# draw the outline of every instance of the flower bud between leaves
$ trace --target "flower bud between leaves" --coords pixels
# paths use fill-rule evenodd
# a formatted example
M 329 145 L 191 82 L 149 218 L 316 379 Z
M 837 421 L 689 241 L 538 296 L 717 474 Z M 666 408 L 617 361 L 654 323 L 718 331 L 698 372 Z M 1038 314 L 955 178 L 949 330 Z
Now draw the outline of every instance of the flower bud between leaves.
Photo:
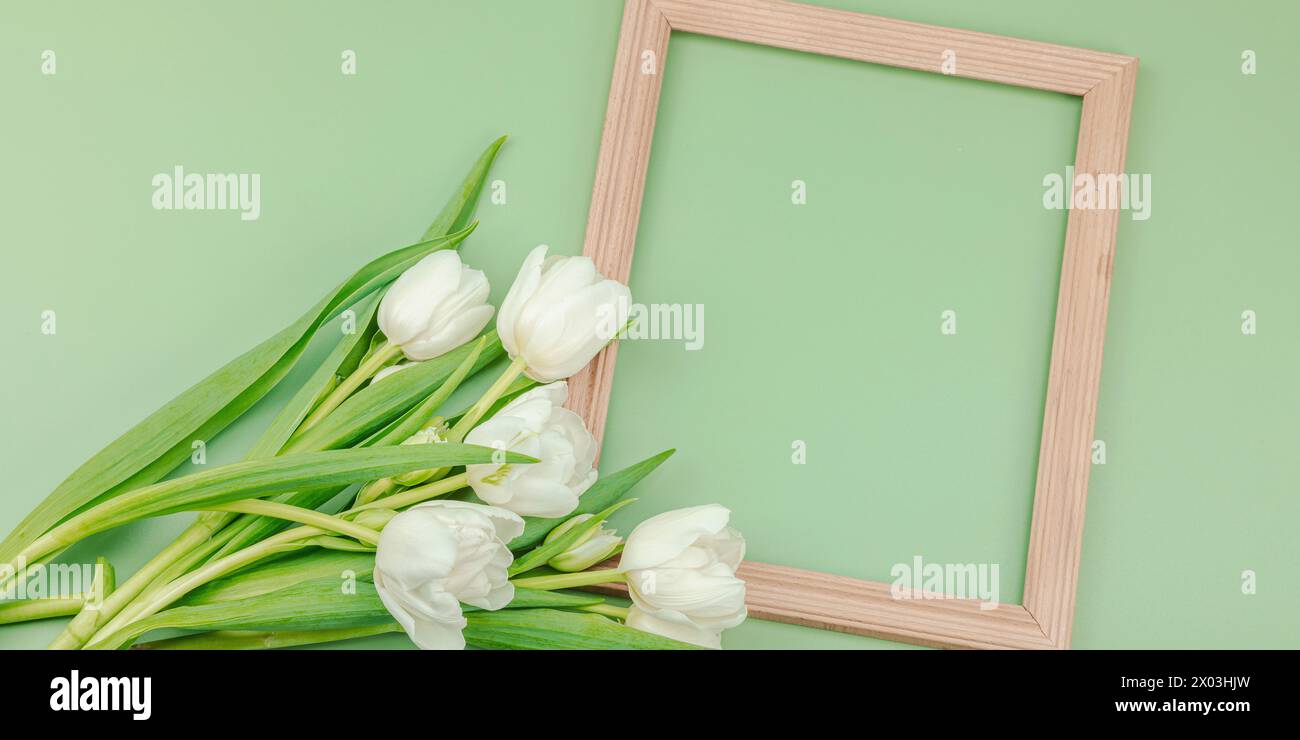
M 399 513 L 390 509 L 369 509 L 358 513 L 353 521 L 357 524 L 366 528 L 381 532 L 392 519 Z
M 622 543 L 622 538 L 618 536 L 615 530 L 598 526 L 590 529 L 580 537 L 566 550 L 548 561 L 548 565 L 557 571 L 566 572 L 577 572 L 582 571 L 611 557 L 619 548 Z M 562 536 L 574 527 L 591 519 L 593 514 L 581 514 L 570 519 L 553 529 L 543 541 L 549 543 Z
M 441 426 L 430 426 L 420 431 L 403 441 L 401 445 L 433 444 L 446 443 L 446 429 Z M 393 480 L 397 483 L 404 486 L 416 486 L 428 480 L 437 469 L 427 469 L 412 471 L 394 476 Z

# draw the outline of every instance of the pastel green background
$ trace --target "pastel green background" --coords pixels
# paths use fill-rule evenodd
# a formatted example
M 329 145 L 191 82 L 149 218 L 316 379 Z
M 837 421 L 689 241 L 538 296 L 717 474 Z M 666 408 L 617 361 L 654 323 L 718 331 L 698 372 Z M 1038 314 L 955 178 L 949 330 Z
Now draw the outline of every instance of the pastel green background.
M 637 490 L 643 501 L 619 516 L 622 528 L 664 509 L 716 500 L 731 507 L 755 559 L 885 581 L 895 562 L 998 563 L 1003 601 L 1020 600 L 1065 214 L 1042 208 L 1043 176 L 1072 162 L 1080 102 L 1075 98 L 677 34 L 671 43 L 631 289 L 639 302 L 704 304 L 705 348 L 688 353 L 678 341 L 624 343 L 601 468 L 611 471 L 670 446 L 680 452 Z M 357 265 L 417 237 L 480 148 L 501 132 L 512 135 L 492 176 L 506 183 L 507 204 L 484 204 L 465 259 L 487 270 L 499 301 L 526 251 L 541 242 L 568 254 L 580 251 L 621 11 L 621 2 L 241 2 L 9 2 L 0 21 L 3 293 L 0 297 L 2 427 L 0 527 L 7 530 L 85 457 L 196 380 L 283 326 Z M 1073 642 L 1076 647 L 1300 647 L 1297 524 L 1300 520 L 1300 305 L 1295 220 L 1300 12 L 1290 3 L 823 0 L 833 7 L 1141 56 L 1127 169 L 1153 175 L 1152 218 L 1121 223 L 1096 436 L 1107 444 L 1107 464 L 1093 467 Z M 179 164 L 194 172 L 256 172 L 262 175 L 262 218 L 245 223 L 233 212 L 153 211 L 150 178 Z M 752 620 L 724 638 L 730 648 L 889 648 L 895 643 Z M 69 555 L 81 559 L 104 553 L 129 573 L 188 521 L 174 516 L 109 532 Z M 209 464 L 235 460 L 284 398 L 284 388 L 209 448 Z M 43 646 L 60 625 L 43 623 L 0 628 L 0 647 Z M 358 75 L 340 75 L 341 50 L 357 51 Z M 57 52 L 57 75 L 39 74 L 41 50 Z M 41 335 L 41 311 L 57 310 L 57 335 Z M 940 334 L 940 313 L 957 311 L 958 334 Z M 1258 75 L 1241 74 L 1242 50 L 1258 53 Z M 807 205 L 791 205 L 791 181 L 807 183 Z M 406 647 L 394 634 L 349 646 Z M 1241 313 L 1255 311 L 1259 333 L 1242 335 Z M 1257 573 L 1258 594 L 1242 594 L 1242 571 Z M 793 441 L 807 443 L 807 464 L 791 464 Z

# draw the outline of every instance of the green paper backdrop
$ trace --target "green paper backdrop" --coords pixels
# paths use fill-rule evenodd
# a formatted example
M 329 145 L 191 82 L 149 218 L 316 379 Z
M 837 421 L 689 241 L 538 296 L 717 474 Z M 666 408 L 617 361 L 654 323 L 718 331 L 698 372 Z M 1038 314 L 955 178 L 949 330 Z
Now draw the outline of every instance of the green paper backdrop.
M 638 302 L 704 305 L 704 348 L 688 352 L 678 340 L 623 344 L 601 468 L 611 471 L 669 446 L 680 452 L 637 490 L 643 501 L 617 515 L 621 529 L 657 511 L 714 500 L 729 505 L 755 559 L 885 581 L 898 562 L 998 564 L 1002 601 L 1020 598 L 1066 212 L 1043 208 L 1043 178 L 1073 162 L 1079 99 L 675 33 L 670 47 L 631 289 Z M 0 296 L 2 528 L 7 530 L 83 459 L 183 388 L 283 326 L 362 261 L 417 237 L 479 150 L 498 133 L 511 134 L 492 177 L 504 183 L 505 204 L 484 203 L 465 259 L 487 271 L 499 302 L 525 252 L 542 242 L 565 254 L 580 251 L 621 11 L 621 2 L 240 2 L 11 3 L 0 26 L 0 138 L 6 291 Z M 1075 647 L 1300 647 L 1300 594 L 1297 590 L 1300 454 L 1300 256 L 1293 226 L 1300 56 L 1292 34 L 1300 14 L 1290 3 L 825 0 L 827 6 L 1141 56 L 1127 169 L 1152 175 L 1150 219 L 1121 221 L 1097 429 L 1107 460 L 1093 469 L 1074 635 Z M 180 164 L 188 171 L 260 173 L 261 217 L 247 222 L 231 211 L 154 211 L 151 178 Z M 104 534 L 68 553 L 80 561 L 105 553 L 127 574 L 188 521 L 174 516 Z M 892 648 L 893 643 L 752 620 L 724 637 L 726 647 Z M 209 448 L 209 464 L 235 460 L 286 396 L 283 388 Z M 60 627 L 52 622 L 0 627 L 0 647 L 41 647 Z M 387 635 L 347 647 L 407 647 L 405 636 Z M 341 74 L 342 51 L 356 52 L 356 75 Z M 1257 74 L 1242 74 L 1242 51 L 1256 53 Z M 45 310 L 57 312 L 57 334 L 40 331 Z M 56 52 L 56 74 L 41 74 L 43 51 Z M 956 311 L 957 334 L 939 331 L 946 310 Z M 1258 333 L 1242 334 L 1243 311 L 1254 311 Z M 1254 571 L 1257 593 L 1243 594 L 1243 571 Z M 806 188 L 806 204 L 791 203 L 795 180 Z M 806 448 L 806 464 L 792 462 L 796 442 Z

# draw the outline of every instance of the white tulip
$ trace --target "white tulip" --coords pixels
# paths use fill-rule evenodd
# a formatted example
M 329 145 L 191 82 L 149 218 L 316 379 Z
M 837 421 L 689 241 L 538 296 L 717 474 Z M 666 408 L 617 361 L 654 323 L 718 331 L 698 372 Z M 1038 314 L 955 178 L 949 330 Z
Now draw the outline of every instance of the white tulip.
M 739 625 L 746 618 L 745 583 L 734 575 L 744 555 L 745 541 L 739 532 L 727 526 L 730 511 L 721 505 L 711 504 L 666 512 L 644 521 L 629 534 L 619 567 L 625 572 L 632 602 L 626 624 L 634 628 L 705 647 L 721 648 L 721 630 Z
M 425 257 L 398 277 L 382 300 L 378 314 L 378 324 L 390 343 L 400 347 L 408 359 L 419 361 L 439 356 L 469 341 L 478 335 L 491 318 L 494 308 L 487 302 L 490 286 L 483 273 L 463 265 L 456 250 L 440 250 Z
M 542 245 L 530 251 L 501 307 L 497 327 L 502 345 L 513 360 L 523 360 L 527 376 L 544 383 L 566 378 L 581 370 L 625 325 L 630 309 L 630 292 L 626 285 L 605 278 L 597 272 L 592 260 L 586 257 L 546 256 L 548 246 Z
M 523 532 L 525 522 L 513 513 L 494 507 L 458 501 L 436 501 L 420 504 L 393 517 L 384 528 L 379 539 L 373 576 L 375 586 L 385 607 L 418 646 L 424 649 L 464 649 L 465 643 L 462 631 L 466 625 L 461 603 L 493 611 L 508 605 L 514 596 L 514 586 L 508 581 L 507 570 L 514 559 L 506 544 Z
M 489 419 L 470 431 L 464 442 L 530 455 L 540 461 L 530 465 L 492 464 L 467 465 L 468 483 L 480 499 L 522 515 L 554 518 L 567 515 L 577 507 L 579 497 L 598 477 L 593 466 L 597 444 L 578 415 L 562 407 L 567 395 L 567 383 L 557 382 L 536 388 L 516 398 Z

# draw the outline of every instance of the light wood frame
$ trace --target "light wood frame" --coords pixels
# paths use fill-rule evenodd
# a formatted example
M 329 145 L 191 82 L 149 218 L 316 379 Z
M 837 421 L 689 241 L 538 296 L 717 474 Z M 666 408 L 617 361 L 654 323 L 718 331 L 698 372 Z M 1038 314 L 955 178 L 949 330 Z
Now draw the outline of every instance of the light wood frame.
M 955 53 L 955 76 L 1066 93 L 1083 97 L 1075 165 L 1076 173 L 1097 175 L 1123 172 L 1138 60 L 1133 57 L 940 27 L 776 0 L 626 0 L 584 245 L 602 274 L 626 282 L 629 276 L 670 32 L 680 31 L 941 74 L 945 52 Z M 893 599 L 887 584 L 749 561 L 743 563 L 739 574 L 747 583 L 749 612 L 756 617 L 937 647 L 992 648 L 1068 648 L 1070 644 L 1108 299 L 1119 213 L 1118 209 L 1069 211 L 1054 331 L 1022 606 L 1004 604 L 988 611 L 965 599 Z M 618 346 L 612 344 L 570 382 L 571 403 L 599 441 L 603 435 Z M 655 74 L 642 73 L 648 50 Z

